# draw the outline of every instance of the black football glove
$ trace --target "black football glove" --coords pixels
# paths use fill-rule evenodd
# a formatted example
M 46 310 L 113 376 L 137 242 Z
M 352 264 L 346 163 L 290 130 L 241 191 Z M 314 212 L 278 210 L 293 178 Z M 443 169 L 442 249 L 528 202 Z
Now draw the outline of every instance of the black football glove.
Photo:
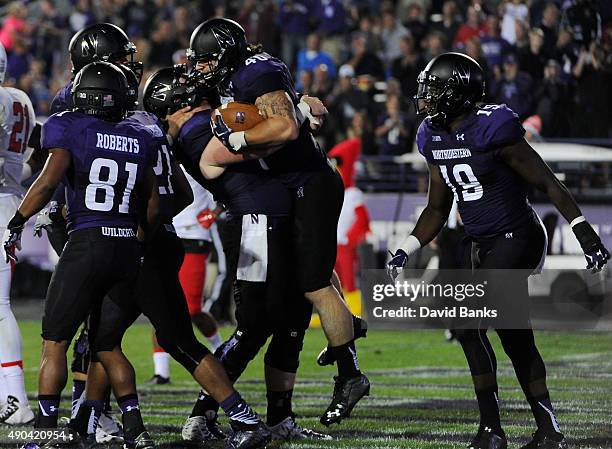
M 390 261 L 387 264 L 387 273 L 393 282 L 402 272 L 408 260 L 408 255 L 403 249 L 398 249 L 395 254 L 389 252 L 392 257 Z
M 587 263 L 587 269 L 590 269 L 594 273 L 602 270 L 610 258 L 610 253 L 603 245 L 600 238 L 589 223 L 585 221 L 577 224 L 572 228 L 584 252 Z
M 11 261 L 15 262 L 19 261 L 16 255 L 16 250 L 21 250 L 21 237 L 26 221 L 25 217 L 18 211 L 16 211 L 14 217 L 8 222 L 7 229 L 8 236 L 3 244 L 7 264 Z

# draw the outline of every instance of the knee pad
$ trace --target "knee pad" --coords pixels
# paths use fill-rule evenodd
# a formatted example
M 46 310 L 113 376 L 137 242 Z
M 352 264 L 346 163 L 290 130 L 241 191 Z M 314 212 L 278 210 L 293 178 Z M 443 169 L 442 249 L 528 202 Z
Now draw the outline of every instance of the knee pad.
M 303 346 L 303 342 L 305 334 L 305 330 L 283 330 L 285 331 L 275 332 L 266 352 L 265 359 L 265 364 L 269 366 L 285 372 L 296 373 L 299 366 L 299 356 Z
M 215 351 L 215 355 L 222 363 L 231 381 L 235 382 L 245 370 L 248 364 L 257 354 L 264 345 L 269 337 L 269 333 L 265 332 L 249 331 L 237 329 L 231 337 L 227 340 Z
M 204 345 L 199 342 L 193 333 L 193 329 L 190 327 L 173 333 L 165 330 L 157 330 L 156 334 L 159 345 L 167 352 L 191 374 L 193 373 L 204 357 L 211 353 Z

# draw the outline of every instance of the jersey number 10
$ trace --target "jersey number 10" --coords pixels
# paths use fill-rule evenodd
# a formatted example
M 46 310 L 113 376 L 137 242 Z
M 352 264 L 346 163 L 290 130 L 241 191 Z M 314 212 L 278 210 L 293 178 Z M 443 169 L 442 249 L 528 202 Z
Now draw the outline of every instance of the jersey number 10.
M 100 158 L 96 158 L 92 163 L 89 175 L 89 184 L 86 189 L 85 196 L 85 205 L 90 210 L 107 212 L 112 210 L 114 204 L 115 192 L 115 187 L 118 180 L 119 168 L 117 163 L 114 159 Z M 125 162 L 125 170 L 128 174 L 127 182 L 123 192 L 122 200 L 118 208 L 119 213 L 129 213 L 129 206 L 131 193 L 136 181 L 138 165 L 131 162 Z M 106 180 L 101 180 L 101 173 L 104 168 L 108 171 L 108 176 Z M 100 191 L 103 195 L 98 195 Z
M 449 176 L 447 168 L 445 165 L 440 165 L 440 171 L 446 183 L 452 190 L 456 201 L 462 201 L 466 202 L 471 201 L 475 201 L 483 197 L 483 187 L 474 174 L 472 168 L 467 164 L 458 164 L 453 166 L 452 170 L 453 177 L 455 182 L 452 182 Z M 461 198 L 459 197 L 459 193 L 461 194 Z M 467 180 L 464 179 L 464 175 Z

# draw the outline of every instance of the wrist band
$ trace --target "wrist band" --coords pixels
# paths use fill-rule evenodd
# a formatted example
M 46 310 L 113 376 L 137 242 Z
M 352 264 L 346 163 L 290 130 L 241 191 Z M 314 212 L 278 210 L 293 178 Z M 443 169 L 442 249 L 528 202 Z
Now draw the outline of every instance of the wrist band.
M 572 228 L 578 224 L 584 222 L 586 222 L 586 218 L 582 215 L 578 217 L 571 221 L 570 226 Z
M 305 102 L 304 101 L 300 101 L 297 106 L 298 111 L 301 113 L 297 115 L 297 118 L 300 126 L 308 119 L 311 112 L 310 106 Z
M 229 139 L 228 139 L 231 146 L 233 147 L 234 151 L 238 151 L 242 148 L 247 146 L 247 142 L 245 136 L 245 131 L 241 131 L 237 132 L 234 132 L 229 135 Z
M 411 234 L 404 241 L 399 247 L 404 250 L 408 256 L 410 256 L 420 250 L 422 246 L 419 240 L 415 236 Z

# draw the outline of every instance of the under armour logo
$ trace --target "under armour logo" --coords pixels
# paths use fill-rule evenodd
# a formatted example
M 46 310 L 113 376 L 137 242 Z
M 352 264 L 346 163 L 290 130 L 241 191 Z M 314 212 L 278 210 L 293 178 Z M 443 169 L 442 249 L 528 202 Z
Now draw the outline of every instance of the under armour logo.
M 434 135 L 433 137 L 432 135 L 432 141 L 437 142 L 438 142 L 442 141 L 441 136 Z
M 508 239 L 513 239 L 513 232 L 509 232 L 505 234 L 505 238 Z
M 336 417 L 340 417 L 341 415 L 340 410 L 335 410 L 333 411 L 328 411 L 327 413 L 327 417 L 329 418 Z
M 456 134 L 456 140 L 460 140 L 463 141 L 465 140 L 464 137 L 465 134 L 463 133 L 461 134 Z
M 299 187 L 297 190 L 297 197 L 299 198 L 303 198 L 304 196 L 304 192 L 303 187 Z
M 246 120 L 245 113 L 243 112 L 237 112 L 235 118 L 235 123 L 240 124 L 246 123 L 245 122 L 245 118 Z
M 126 407 L 126 412 L 130 412 L 134 410 L 139 410 L 139 406 L 138 405 L 134 406 L 129 405 L 129 406 Z

